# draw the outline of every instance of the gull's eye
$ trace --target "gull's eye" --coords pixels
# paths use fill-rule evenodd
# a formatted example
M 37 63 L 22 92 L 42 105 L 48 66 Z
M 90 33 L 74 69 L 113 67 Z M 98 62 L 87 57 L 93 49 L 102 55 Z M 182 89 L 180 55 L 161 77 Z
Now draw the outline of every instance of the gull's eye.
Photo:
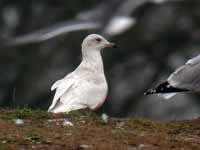
M 95 39 L 97 42 L 101 42 L 101 38 L 97 38 Z

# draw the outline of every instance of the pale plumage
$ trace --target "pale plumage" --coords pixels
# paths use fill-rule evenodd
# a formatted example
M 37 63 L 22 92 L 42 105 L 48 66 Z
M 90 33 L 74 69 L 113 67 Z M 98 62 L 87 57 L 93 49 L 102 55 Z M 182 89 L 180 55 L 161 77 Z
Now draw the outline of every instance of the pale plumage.
M 57 81 L 52 85 L 51 90 L 57 89 L 52 103 L 48 110 L 50 112 L 56 113 L 65 112 L 69 112 L 75 110 L 82 109 L 86 108 L 95 109 L 101 106 L 105 100 L 107 94 L 108 88 L 104 72 L 103 64 L 100 52 L 104 47 L 111 47 L 115 45 L 109 42 L 101 36 L 96 34 L 91 34 L 85 38 L 82 44 L 82 56 L 83 58 L 81 64 L 72 72 L 62 79 Z
M 168 99 L 174 96 L 179 92 L 199 92 L 200 90 L 200 55 L 197 56 L 189 60 L 182 66 L 177 69 L 176 70 L 176 71 L 171 74 L 166 81 L 160 84 L 155 88 L 148 90 L 145 94 L 145 95 L 154 94 L 158 94 L 166 99 Z

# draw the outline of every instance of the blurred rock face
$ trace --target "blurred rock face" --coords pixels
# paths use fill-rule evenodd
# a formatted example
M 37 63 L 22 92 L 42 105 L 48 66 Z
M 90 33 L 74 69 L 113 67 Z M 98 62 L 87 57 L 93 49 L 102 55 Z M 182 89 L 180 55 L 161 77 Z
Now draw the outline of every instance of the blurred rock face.
M 150 87 L 163 80 L 177 67 L 184 63 L 187 59 L 199 54 L 200 25 L 199 27 L 200 13 L 200 2 L 196 1 L 188 1 L 167 2 L 157 4 L 151 3 L 145 3 L 132 12 L 130 16 L 136 20 L 135 24 L 130 28 L 121 34 L 110 37 L 112 41 L 117 41 L 119 48 L 111 50 L 104 51 L 103 54 L 106 76 L 110 87 L 108 98 L 102 110 L 113 116 L 138 115 L 154 118 L 167 119 L 178 119 L 195 117 L 200 115 L 199 109 L 200 105 L 197 95 L 178 96 L 169 101 L 164 101 L 157 96 L 144 97 L 143 92 Z M 50 92 L 50 88 L 53 82 L 60 78 L 64 77 L 67 73 L 72 71 L 77 66 L 81 60 L 80 44 L 83 39 L 90 31 L 80 31 L 40 43 L 8 48 L 2 48 L 0 52 L 0 67 L 1 71 L 0 78 L 0 106 L 3 107 L 7 106 L 11 107 L 26 106 L 37 108 L 47 109 L 52 99 L 53 93 Z M 43 27 L 47 27 L 60 22 L 72 19 L 81 11 L 95 8 L 103 3 L 87 0 L 87 2 L 76 1 L 68 1 L 62 0 L 58 2 L 50 1 L 36 1 L 29 2 L 23 1 L 18 2 L 12 1 L 1 1 L 0 18 L 1 43 L 17 35 L 21 35 Z M 114 5 L 114 1 L 104 1 L 113 7 L 118 7 L 119 2 Z M 94 32 L 102 32 L 100 31 L 91 31 Z

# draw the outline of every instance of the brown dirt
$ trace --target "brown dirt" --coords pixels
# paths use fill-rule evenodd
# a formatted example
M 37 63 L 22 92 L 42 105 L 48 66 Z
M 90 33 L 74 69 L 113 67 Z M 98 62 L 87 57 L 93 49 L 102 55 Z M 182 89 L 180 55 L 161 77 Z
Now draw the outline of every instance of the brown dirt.
M 109 118 L 108 123 L 103 122 L 101 118 L 92 114 L 79 113 L 67 115 L 65 114 L 55 115 L 40 111 L 32 111 L 27 109 L 25 110 L 0 110 L 0 150 L 32 149 L 43 150 L 59 150 L 63 149 L 70 150 L 200 150 L 200 119 L 180 121 L 159 121 L 137 118 L 129 118 L 123 119 Z M 60 118 L 66 118 L 72 122 L 75 126 L 64 126 L 62 121 L 57 121 L 49 122 L 48 119 L 58 119 Z M 25 124 L 18 125 L 12 120 L 16 118 L 23 118 Z

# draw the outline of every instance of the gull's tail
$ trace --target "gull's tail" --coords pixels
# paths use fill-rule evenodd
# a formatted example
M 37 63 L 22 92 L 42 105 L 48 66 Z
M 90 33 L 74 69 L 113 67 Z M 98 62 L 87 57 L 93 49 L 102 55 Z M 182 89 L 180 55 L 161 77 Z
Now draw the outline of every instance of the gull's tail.
M 148 90 L 144 93 L 144 95 L 157 94 L 158 94 L 163 97 L 163 98 L 168 99 L 176 95 L 176 93 L 181 92 L 187 92 L 190 90 L 186 89 L 178 88 L 174 87 L 171 85 L 170 85 L 168 81 L 166 81 L 160 84 L 156 87 Z

